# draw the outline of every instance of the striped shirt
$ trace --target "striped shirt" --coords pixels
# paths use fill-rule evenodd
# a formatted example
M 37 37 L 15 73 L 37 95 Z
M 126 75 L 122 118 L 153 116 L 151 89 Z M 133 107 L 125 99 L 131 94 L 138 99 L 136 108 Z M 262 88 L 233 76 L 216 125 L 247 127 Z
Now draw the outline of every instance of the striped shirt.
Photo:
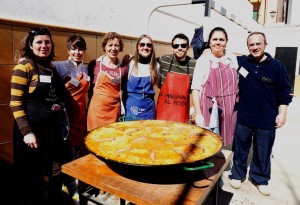
M 23 107 L 23 102 L 27 92 L 31 93 L 35 90 L 38 80 L 38 75 L 36 70 L 30 61 L 25 60 L 21 62 L 13 68 L 12 72 L 11 85 L 11 99 L 10 104 L 13 114 L 14 117 L 20 129 L 22 134 L 25 135 L 29 132 L 31 131 L 24 108 Z
M 195 60 L 188 56 L 185 57 L 187 58 L 183 61 L 177 61 L 177 60 L 173 54 L 169 54 L 171 55 L 167 55 L 161 56 L 158 60 L 158 61 L 160 64 L 160 83 L 159 87 L 161 88 L 166 78 L 168 71 L 169 73 L 169 69 L 172 59 L 173 55 L 174 57 L 171 68 L 170 67 L 170 72 L 185 74 L 189 73 L 190 79 L 190 84 L 191 84 L 193 76 L 196 60 Z
M 36 69 L 32 60 L 28 59 L 21 62 L 13 68 L 12 72 L 11 85 L 11 96 L 10 105 L 15 119 L 22 134 L 25 135 L 32 131 L 29 124 L 28 117 L 26 113 L 24 104 L 29 97 L 29 94 L 33 93 L 38 85 L 39 77 L 39 73 L 42 75 L 51 75 L 51 81 L 57 78 L 57 84 L 61 81 L 59 76 L 55 70 L 53 70 L 53 65 L 50 65 L 50 68 L 46 68 L 39 64 L 37 65 L 39 69 Z M 64 84 L 58 84 L 54 87 L 59 86 L 55 92 L 58 92 L 59 96 L 62 96 L 66 94 Z

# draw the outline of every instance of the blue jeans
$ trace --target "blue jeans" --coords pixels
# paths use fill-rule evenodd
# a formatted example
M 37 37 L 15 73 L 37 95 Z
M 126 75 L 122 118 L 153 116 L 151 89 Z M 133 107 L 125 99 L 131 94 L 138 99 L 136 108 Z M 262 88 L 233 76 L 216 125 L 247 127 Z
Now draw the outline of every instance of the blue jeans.
M 275 128 L 270 130 L 268 129 L 262 129 L 254 127 L 244 125 L 237 123 L 236 125 L 233 146 L 234 155 L 233 158 L 233 164 L 231 172 L 232 173 L 231 178 L 241 180 L 245 179 L 247 174 L 247 160 L 249 152 L 252 143 L 253 141 L 253 155 L 250 167 L 249 176 L 253 183 L 260 185 L 267 185 L 270 179 L 271 175 L 271 157 L 272 149 L 275 139 Z

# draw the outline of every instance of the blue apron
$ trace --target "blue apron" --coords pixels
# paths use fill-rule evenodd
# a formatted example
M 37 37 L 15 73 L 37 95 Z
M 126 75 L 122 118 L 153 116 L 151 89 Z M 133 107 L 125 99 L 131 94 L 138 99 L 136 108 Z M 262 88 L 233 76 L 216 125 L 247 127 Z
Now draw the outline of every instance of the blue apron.
M 126 121 L 135 120 L 140 120 L 155 119 L 155 103 L 154 98 L 155 92 L 152 85 L 151 86 L 151 81 L 149 76 L 145 77 L 140 77 L 132 76 L 128 79 L 127 86 L 127 96 L 125 108 L 126 109 L 125 118 Z

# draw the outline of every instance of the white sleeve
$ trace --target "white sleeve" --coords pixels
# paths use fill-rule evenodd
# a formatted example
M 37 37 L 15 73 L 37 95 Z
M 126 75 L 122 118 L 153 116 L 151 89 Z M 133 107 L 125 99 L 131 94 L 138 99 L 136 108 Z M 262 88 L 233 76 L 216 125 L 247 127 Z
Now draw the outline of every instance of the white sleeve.
M 201 57 L 197 59 L 194 72 L 193 77 L 191 88 L 193 90 L 197 90 L 201 91 L 202 90 L 202 86 L 207 80 L 210 68 L 210 61 L 208 56 L 201 56 Z
M 134 62 L 132 59 L 129 64 L 128 74 L 128 78 L 129 78 L 133 71 L 134 63 Z

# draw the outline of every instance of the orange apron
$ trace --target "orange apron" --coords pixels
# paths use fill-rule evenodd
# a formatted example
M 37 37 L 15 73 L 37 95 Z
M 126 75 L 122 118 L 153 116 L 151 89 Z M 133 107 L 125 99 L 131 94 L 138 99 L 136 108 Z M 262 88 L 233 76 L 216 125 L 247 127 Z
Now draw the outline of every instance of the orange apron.
M 82 143 L 86 134 L 86 123 L 87 119 L 86 104 L 86 99 L 85 99 L 90 83 L 90 82 L 85 80 L 84 78 L 84 74 L 82 72 L 76 79 L 80 82 L 77 87 L 70 82 L 72 81 L 68 81 L 65 85 L 67 89 L 70 93 L 72 96 L 72 98 L 68 100 L 67 104 L 67 108 L 70 126 L 70 133 L 68 138 L 68 142 L 69 142 L 71 146 L 76 146 Z
M 189 69 L 187 66 L 187 74 L 182 74 L 174 73 L 170 72 L 174 56 L 173 57 L 169 67 L 169 71 L 166 78 L 164 83 L 161 88 L 158 99 L 157 108 L 157 120 L 165 120 L 179 122 L 188 123 L 189 119 L 189 109 L 190 105 L 189 101 L 190 81 L 189 74 Z
M 94 89 L 93 95 L 88 109 L 87 130 L 90 131 L 101 126 L 115 122 L 117 122 L 120 115 L 120 99 L 121 81 L 113 83 L 114 79 L 106 73 L 101 70 L 102 64 L 100 61 L 100 69 Z M 120 71 L 120 80 L 121 78 L 121 70 L 119 67 Z

